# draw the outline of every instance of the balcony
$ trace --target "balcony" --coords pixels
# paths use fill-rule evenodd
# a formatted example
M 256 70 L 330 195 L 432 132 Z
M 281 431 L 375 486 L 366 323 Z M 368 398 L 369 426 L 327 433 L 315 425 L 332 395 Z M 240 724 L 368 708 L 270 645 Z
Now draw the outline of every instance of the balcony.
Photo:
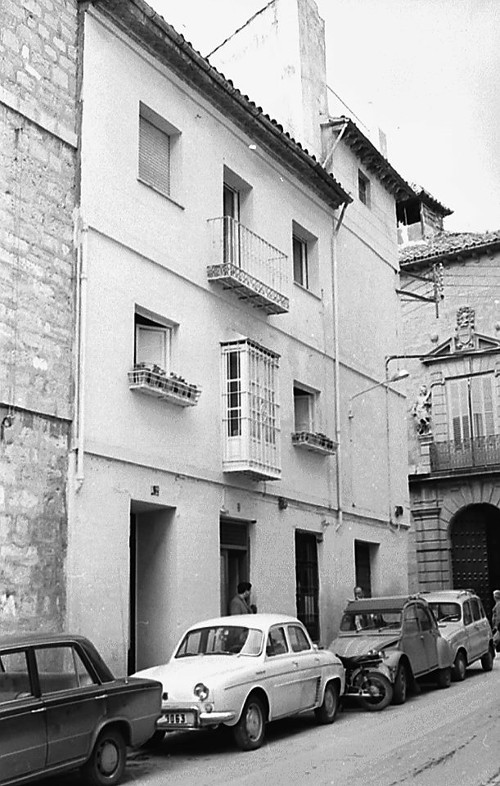
M 488 435 L 490 436 L 477 437 L 459 442 L 452 441 L 434 442 L 430 444 L 430 464 L 432 472 L 456 472 L 462 474 L 474 470 L 486 470 L 500 467 L 500 435 Z
M 129 389 L 154 397 L 162 399 L 183 407 L 196 405 L 201 394 L 201 388 L 193 384 L 188 383 L 181 377 L 172 373 L 168 375 L 158 366 L 151 364 L 137 364 L 132 371 L 128 372 Z
M 234 219 L 228 216 L 209 220 L 211 234 L 212 264 L 207 268 L 208 281 L 218 282 L 226 289 L 234 290 L 238 297 L 263 310 L 268 314 L 281 314 L 289 311 L 289 300 L 285 293 L 288 286 L 287 256 Z
M 337 447 L 337 443 L 332 439 L 327 437 L 321 433 L 314 433 L 303 431 L 292 433 L 292 444 L 298 448 L 325 455 L 332 455 L 336 453 Z

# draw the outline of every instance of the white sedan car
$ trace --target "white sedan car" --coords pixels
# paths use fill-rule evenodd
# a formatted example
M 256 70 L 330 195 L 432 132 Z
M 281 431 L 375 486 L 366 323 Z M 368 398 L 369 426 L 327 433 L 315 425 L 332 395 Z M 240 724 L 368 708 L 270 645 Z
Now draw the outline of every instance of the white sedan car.
M 156 738 L 163 738 L 165 732 L 183 729 L 195 729 L 225 725 L 232 728 L 236 744 L 243 750 L 257 749 L 263 742 L 266 722 L 313 710 L 319 723 L 333 723 L 345 687 L 344 669 L 339 659 L 331 651 L 319 649 L 311 640 L 303 624 L 296 618 L 282 615 L 257 613 L 216 618 L 197 623 L 186 631 L 168 663 L 141 671 L 133 676 L 153 678 L 163 684 L 162 714 L 156 725 Z

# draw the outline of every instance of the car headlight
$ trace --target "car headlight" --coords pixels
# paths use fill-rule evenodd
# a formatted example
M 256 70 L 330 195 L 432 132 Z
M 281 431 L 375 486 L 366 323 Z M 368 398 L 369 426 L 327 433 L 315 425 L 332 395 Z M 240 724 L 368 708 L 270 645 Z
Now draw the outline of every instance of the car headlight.
M 375 649 L 371 649 L 368 651 L 368 655 L 372 657 L 377 658 L 385 659 L 385 653 L 386 652 Z
M 195 696 L 197 696 L 201 701 L 205 701 L 209 695 L 209 688 L 201 682 L 196 684 L 193 690 Z

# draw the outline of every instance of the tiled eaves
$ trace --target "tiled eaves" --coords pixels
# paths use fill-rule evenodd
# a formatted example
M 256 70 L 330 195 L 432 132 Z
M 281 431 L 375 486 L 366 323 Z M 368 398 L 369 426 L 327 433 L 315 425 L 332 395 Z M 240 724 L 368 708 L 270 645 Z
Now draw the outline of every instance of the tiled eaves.
M 441 203 L 422 186 L 415 184 L 411 184 L 416 196 L 425 204 L 438 214 L 444 217 L 447 216 L 452 215 L 454 211 Z
M 426 264 L 433 264 L 439 262 L 445 263 L 486 255 L 491 255 L 500 251 L 500 230 L 492 232 L 478 233 L 459 233 L 443 231 L 421 242 L 409 244 L 400 249 L 399 256 L 402 271 L 406 269 L 410 270 Z
M 279 123 L 263 113 L 262 109 L 234 87 L 233 83 L 216 70 L 192 45 L 143 0 L 90 0 L 92 4 L 186 83 L 198 92 L 223 114 L 228 117 L 256 143 L 277 159 L 281 164 L 306 184 L 331 207 L 335 209 L 343 204 L 352 202 L 352 198 L 335 178 L 326 171 L 316 159 L 287 133 Z M 89 0 L 79 0 L 84 6 L 89 5 Z
M 415 192 L 411 185 L 401 176 L 368 138 L 356 125 L 351 119 L 345 116 L 330 119 L 328 125 L 342 134 L 342 139 L 356 155 L 367 170 L 374 174 L 386 189 L 390 193 L 398 200 L 403 200 L 415 197 Z

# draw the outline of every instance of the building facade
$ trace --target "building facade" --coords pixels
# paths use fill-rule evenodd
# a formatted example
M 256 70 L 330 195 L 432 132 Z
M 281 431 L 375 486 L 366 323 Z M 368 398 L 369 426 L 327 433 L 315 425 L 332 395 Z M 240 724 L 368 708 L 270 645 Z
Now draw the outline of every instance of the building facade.
M 71 433 L 73 386 L 74 282 L 73 213 L 75 202 L 77 127 L 76 79 L 77 75 L 77 26 L 76 3 L 70 0 L 24 1 L 2 3 L 0 39 L 0 182 L 0 349 L 0 618 L 2 630 L 41 628 L 59 631 L 65 622 L 66 608 L 67 478 Z
M 416 572 L 414 586 L 422 590 L 453 587 L 470 587 L 477 591 L 489 611 L 492 592 L 500 583 L 499 555 L 500 491 L 499 383 L 500 363 L 499 311 L 500 291 L 497 270 L 500 257 L 500 232 L 458 233 L 444 231 L 443 219 L 450 212 L 425 192 L 418 190 L 407 210 L 401 204 L 401 292 L 405 333 L 405 350 L 411 357 L 407 362 L 411 372 L 411 393 L 409 400 L 410 491 L 415 540 Z
M 373 595 L 407 588 L 408 497 L 405 471 L 404 395 L 395 386 L 385 386 L 384 357 L 399 348 L 397 326 L 395 192 L 407 187 L 380 156 L 365 177 L 364 202 L 359 195 L 360 139 L 347 141 L 355 132 L 330 123 L 317 137 L 331 152 L 328 169 L 240 92 L 141 0 L 119 3 L 106 0 L 81 6 L 82 75 L 81 198 L 78 221 L 78 338 L 77 441 L 71 480 L 67 573 L 69 627 L 90 634 L 117 670 L 132 670 L 166 658 L 183 628 L 197 619 L 224 613 L 239 580 L 250 579 L 259 610 L 298 613 L 318 642 L 332 639 L 346 599 L 360 580 Z

